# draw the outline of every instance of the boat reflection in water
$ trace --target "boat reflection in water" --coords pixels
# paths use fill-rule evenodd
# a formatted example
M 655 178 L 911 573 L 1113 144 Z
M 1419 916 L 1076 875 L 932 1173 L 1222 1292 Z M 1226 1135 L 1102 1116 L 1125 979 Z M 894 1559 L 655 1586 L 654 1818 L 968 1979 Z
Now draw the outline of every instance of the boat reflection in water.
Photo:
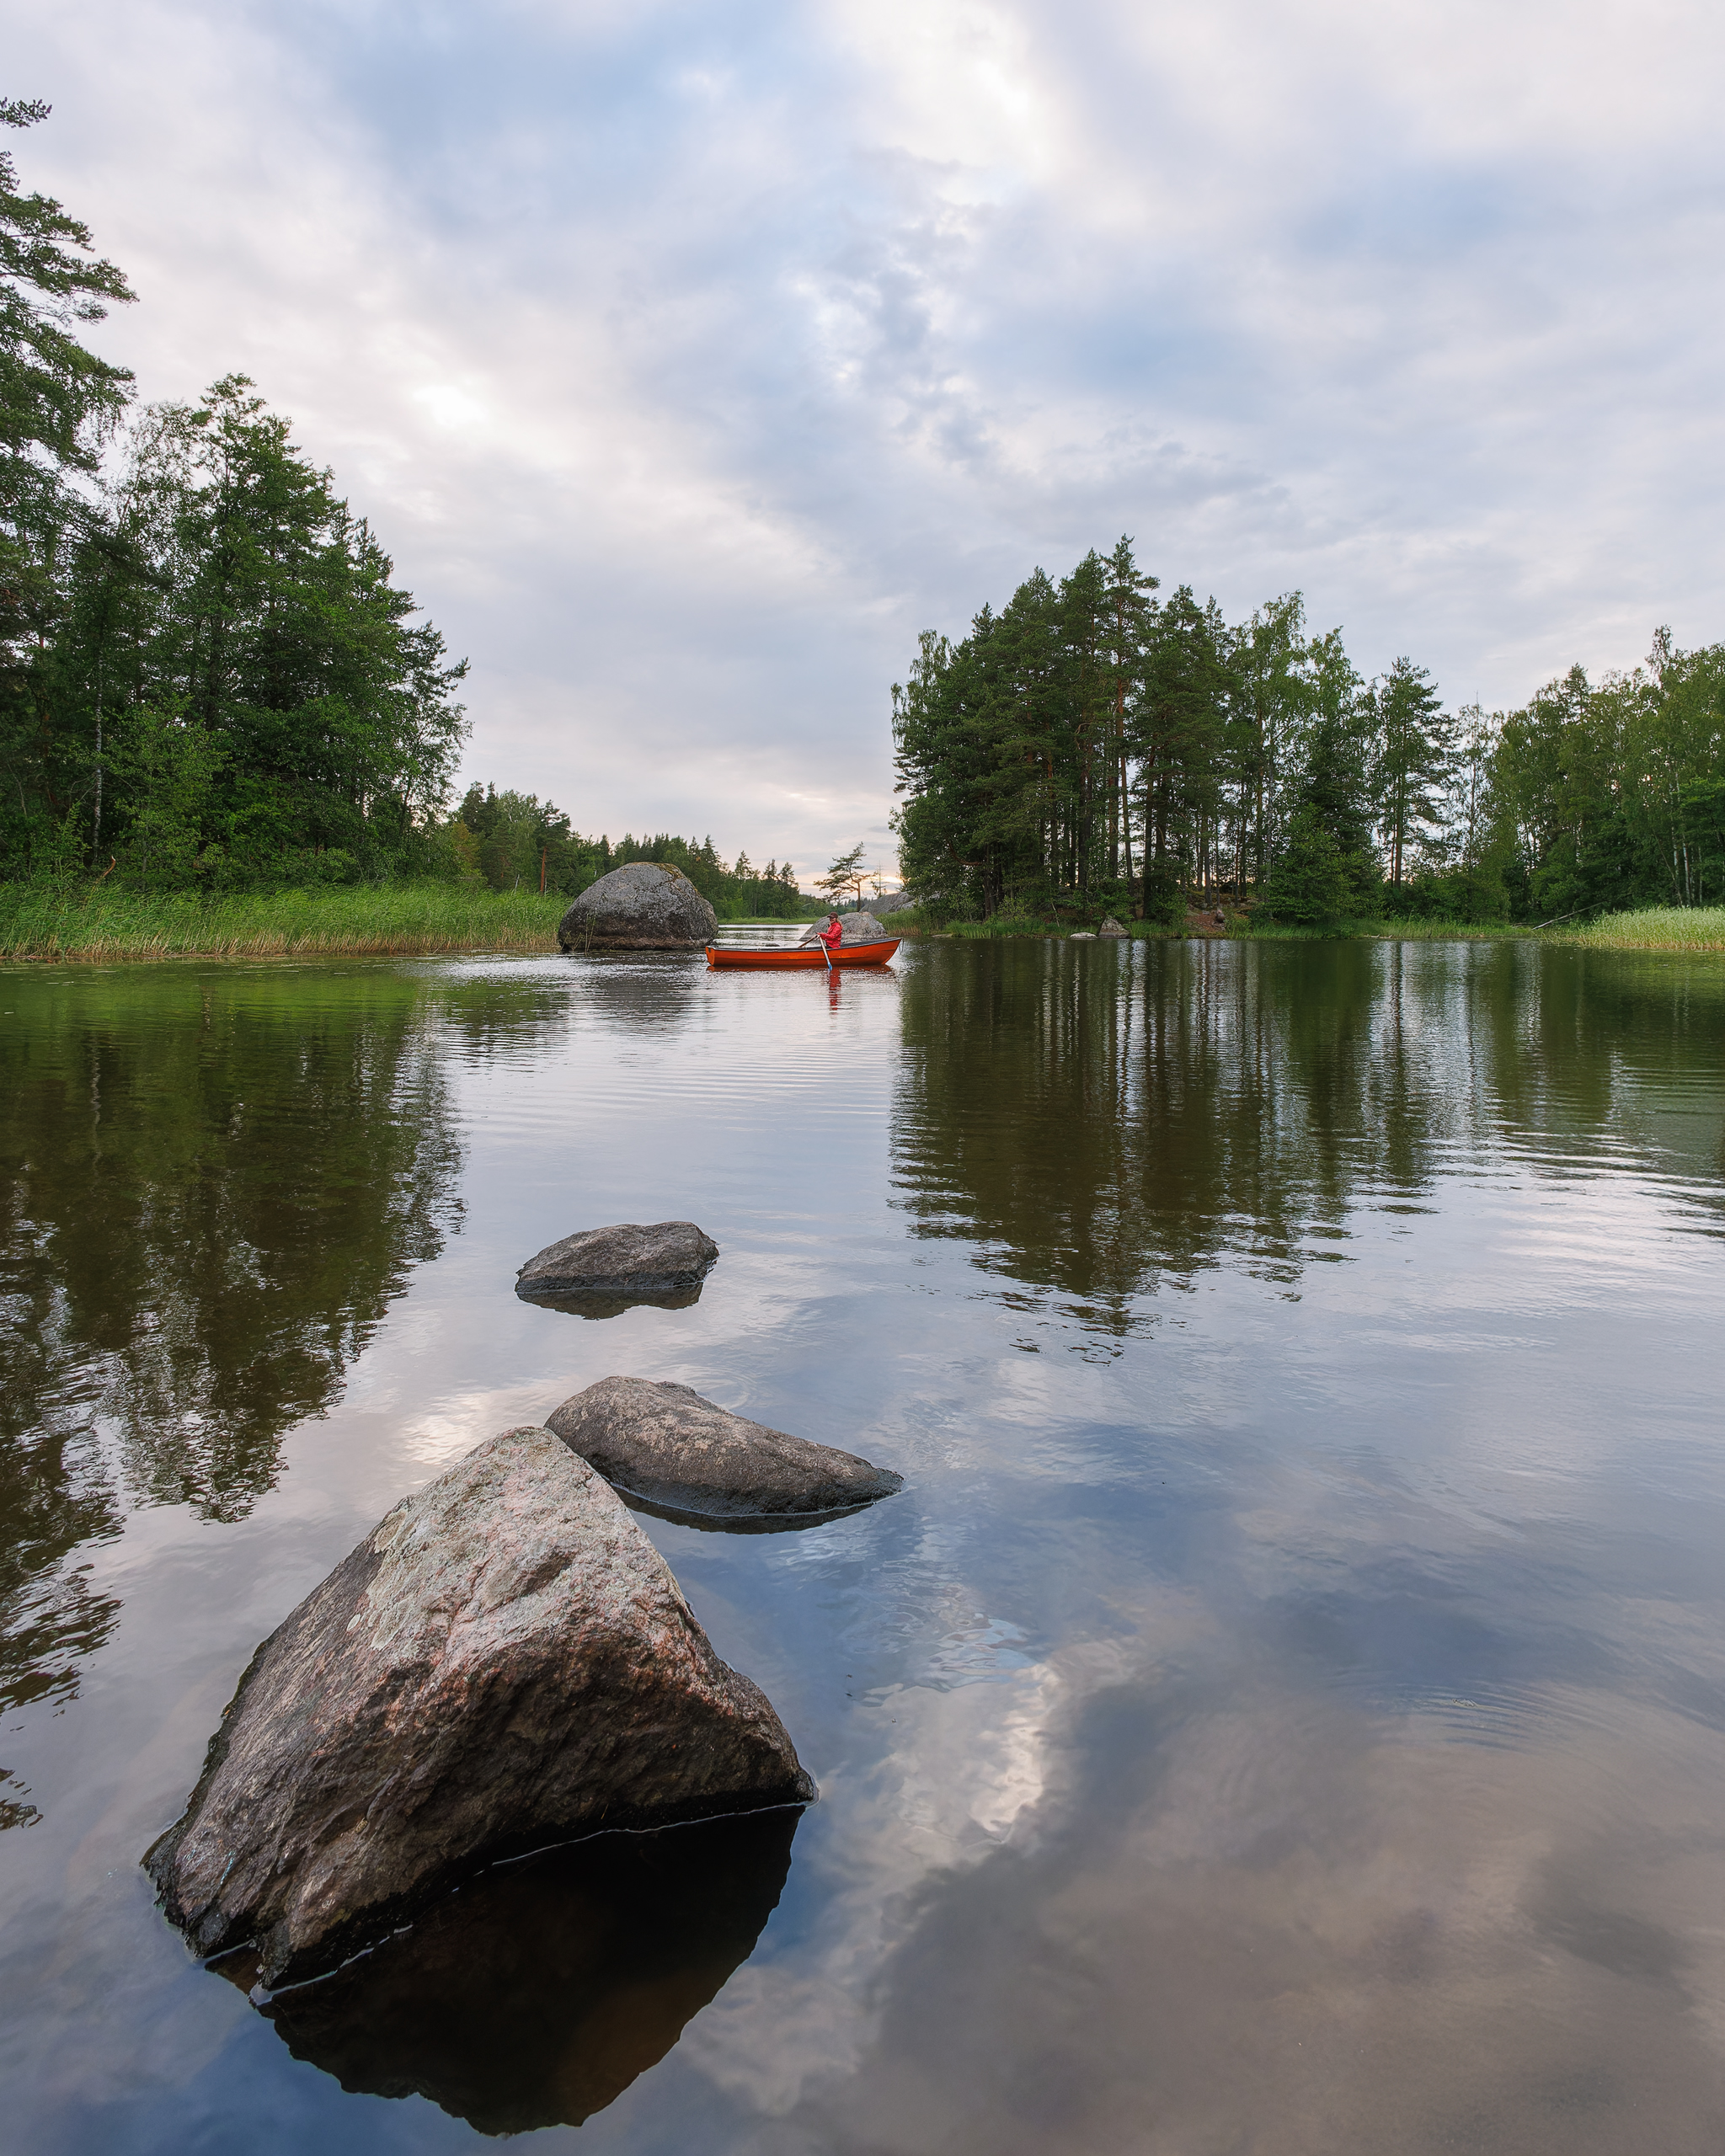
M 437 1905 L 410 1929 L 325 1978 L 259 2000 L 292 2054 L 333 2075 L 347 2092 L 399 2098 L 420 2094 L 488 2135 L 579 2123 L 606 2107 L 674 2047 L 689 2020 L 712 2000 L 750 1954 L 782 1892 L 800 1812 L 782 1809 L 650 1833 L 607 1834 L 492 1870 Z M 216 1967 L 242 1986 L 254 1973 L 246 1956 L 232 1955 Z

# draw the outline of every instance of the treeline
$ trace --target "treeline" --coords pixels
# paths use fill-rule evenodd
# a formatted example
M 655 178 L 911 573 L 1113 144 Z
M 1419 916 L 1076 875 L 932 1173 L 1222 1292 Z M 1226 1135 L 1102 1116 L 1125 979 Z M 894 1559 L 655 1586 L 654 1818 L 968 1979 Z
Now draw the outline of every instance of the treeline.
M 134 408 L 132 376 L 88 351 L 75 331 L 134 296 L 120 270 L 93 257 L 90 232 L 48 197 L 19 192 L 14 161 L 0 153 L 0 879 L 219 891 L 425 879 L 572 893 L 631 859 L 663 860 L 683 868 L 724 917 L 806 914 L 789 864 L 723 861 L 710 839 L 582 837 L 563 812 L 531 795 L 473 787 L 450 815 L 458 755 L 469 730 L 457 693 L 466 670 L 399 586 L 382 544 L 242 376 L 219 381 L 198 403 Z M 47 113 L 38 103 L 0 100 L 0 127 L 28 128 Z
M 323 880 L 419 871 L 427 863 L 428 827 L 446 798 L 465 723 L 455 692 L 464 670 L 398 586 L 385 549 L 241 376 L 227 377 L 195 405 L 163 404 L 131 414 L 132 377 L 87 350 L 74 331 L 133 296 L 115 265 L 91 259 L 91 233 L 50 198 L 19 192 L 13 160 L 0 156 L 0 876 L 109 875 L 151 886 Z M 0 101 L 0 125 L 24 128 L 46 115 L 45 105 Z
M 435 844 L 447 850 L 438 867 L 462 882 L 489 884 L 493 889 L 539 889 L 574 895 L 610 870 L 640 860 L 669 863 L 687 875 L 723 920 L 764 917 L 793 919 L 814 915 L 820 909 L 799 892 L 792 865 L 772 861 L 757 868 L 743 851 L 729 864 L 719 855 L 710 835 L 697 843 L 667 833 L 638 839 L 628 833 L 614 846 L 606 835 L 588 839 L 574 830 L 567 814 L 534 795 L 473 785 L 453 818 L 434 834 Z
M 1044 914 L 1108 905 L 1161 919 L 1226 897 L 1295 921 L 1379 913 L 1471 920 L 1540 918 L 1639 903 L 1716 904 L 1725 889 L 1725 646 L 1682 654 L 1662 631 L 1645 665 L 1592 684 L 1578 668 L 1514 712 L 1447 712 L 1429 672 L 1405 656 L 1370 680 L 1348 659 L 1339 630 L 1310 632 L 1300 594 L 1283 595 L 1234 624 L 1184 584 L 1164 598 L 1124 537 L 1108 557 L 1093 551 L 1058 584 L 1039 568 L 997 615 L 985 605 L 962 642 L 925 633 L 907 682 L 892 691 L 905 885 L 948 912 Z

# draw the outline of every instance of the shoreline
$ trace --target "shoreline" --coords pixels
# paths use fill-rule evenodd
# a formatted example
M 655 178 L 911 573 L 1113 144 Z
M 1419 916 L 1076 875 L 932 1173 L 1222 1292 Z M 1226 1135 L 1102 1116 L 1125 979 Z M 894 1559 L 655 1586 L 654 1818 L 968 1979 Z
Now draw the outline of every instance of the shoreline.
M 1236 919 L 1226 926 L 1168 926 L 1138 921 L 1125 924 L 1127 940 L 1252 943 L 1338 942 L 1529 942 L 1548 947 L 1605 949 L 1687 956 L 1725 956 L 1725 908 L 1650 908 L 1610 915 L 1575 927 L 1511 923 L 1476 924 L 1427 921 L 1353 921 L 1323 927 L 1265 924 L 1256 928 Z M 921 940 L 1006 941 L 1070 941 L 1074 931 L 1052 924 L 1024 922 L 1021 926 L 986 921 L 951 922 L 939 928 L 909 921 L 896 932 Z
M 213 895 L 187 892 L 151 894 L 0 884 L 0 964 L 43 965 L 411 956 L 489 952 L 545 954 L 557 952 L 557 928 L 572 899 L 567 893 L 503 892 L 462 886 L 399 884 Z M 720 928 L 769 925 L 757 918 L 718 924 Z M 804 926 L 800 917 L 772 924 Z
M 434 885 L 352 886 L 213 896 L 193 893 L 147 894 L 0 885 L 0 964 L 39 965 L 420 956 L 485 953 L 551 953 L 569 896 Z M 1368 921 L 1321 927 L 1252 924 L 1237 916 L 1223 926 L 1128 922 L 1125 935 L 1133 941 L 1532 942 L 1545 946 L 1706 956 L 1725 956 L 1725 908 L 1647 908 L 1572 926 Z M 1074 930 L 1053 921 L 987 920 L 932 925 L 902 908 L 891 922 L 893 933 L 917 941 L 1069 941 Z M 806 926 L 800 916 L 721 921 L 719 928 Z

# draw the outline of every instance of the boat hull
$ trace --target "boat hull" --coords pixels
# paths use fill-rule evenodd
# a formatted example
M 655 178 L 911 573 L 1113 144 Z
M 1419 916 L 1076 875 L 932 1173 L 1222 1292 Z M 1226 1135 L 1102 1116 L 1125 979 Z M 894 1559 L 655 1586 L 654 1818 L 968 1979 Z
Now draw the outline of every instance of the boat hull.
M 708 969 L 762 970 L 827 969 L 827 955 L 822 947 L 793 947 L 788 949 L 756 949 L 713 945 L 705 947 Z M 886 964 L 893 957 L 902 939 L 896 938 L 841 947 L 831 955 L 833 969 Z

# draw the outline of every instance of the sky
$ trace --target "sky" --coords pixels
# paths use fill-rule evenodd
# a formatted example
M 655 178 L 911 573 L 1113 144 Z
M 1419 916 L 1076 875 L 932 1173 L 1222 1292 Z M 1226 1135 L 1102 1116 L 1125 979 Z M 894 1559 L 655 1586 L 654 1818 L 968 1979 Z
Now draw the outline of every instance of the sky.
M 1631 666 L 1665 622 L 1683 646 L 1725 636 L 1719 606 L 1724 12 L 1692 0 L 66 0 L 25 9 L 8 0 L 1 93 L 50 100 L 52 117 L 13 142 L 22 177 L 83 217 L 140 295 L 90 336 L 153 400 L 190 398 L 224 372 L 247 372 L 393 552 L 398 575 L 471 666 L 466 775 L 553 798 L 585 833 L 677 830 L 814 873 L 858 840 L 890 864 L 890 696 L 926 627 L 957 634 L 1040 564 L 1055 576 L 1125 533 L 1167 588 L 1185 581 L 1234 616 L 1294 588 L 1369 675 L 1405 653 L 1431 670 L 1447 704 L 1512 707 L 1567 665 Z

